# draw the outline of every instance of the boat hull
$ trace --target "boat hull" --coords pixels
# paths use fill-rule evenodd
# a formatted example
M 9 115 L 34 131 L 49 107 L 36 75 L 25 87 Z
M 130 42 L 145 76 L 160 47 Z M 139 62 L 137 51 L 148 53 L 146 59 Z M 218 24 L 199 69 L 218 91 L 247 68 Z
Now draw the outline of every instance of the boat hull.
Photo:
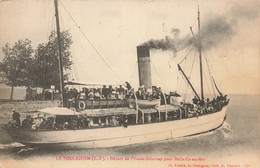
M 146 124 L 131 125 L 126 128 L 124 127 L 114 127 L 102 128 L 79 130 L 50 130 L 46 131 L 28 130 L 7 130 L 8 134 L 12 137 L 14 141 L 19 142 L 26 145 L 33 146 L 58 146 L 76 148 L 95 148 L 108 147 L 130 145 L 134 144 L 151 142 L 174 139 L 181 137 L 189 136 L 206 132 L 216 129 L 222 125 L 225 119 L 227 106 L 225 106 L 221 111 L 196 117 L 170 121 Z

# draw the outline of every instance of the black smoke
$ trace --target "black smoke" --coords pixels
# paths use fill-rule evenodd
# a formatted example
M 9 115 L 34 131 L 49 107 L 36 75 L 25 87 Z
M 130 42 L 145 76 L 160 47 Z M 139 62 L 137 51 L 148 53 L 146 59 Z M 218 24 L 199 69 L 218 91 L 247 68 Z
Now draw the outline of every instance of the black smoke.
M 201 46 L 204 50 L 208 50 L 212 48 L 216 47 L 220 44 L 230 39 L 235 33 L 233 26 L 228 21 L 225 16 L 217 16 L 213 18 L 213 17 L 205 22 L 201 28 L 201 33 L 200 31 L 201 37 Z M 198 33 L 195 33 L 194 36 L 190 35 L 188 35 L 185 37 L 179 40 L 178 47 L 179 51 L 184 49 L 192 47 L 190 46 L 195 46 L 195 48 L 198 48 L 199 42 L 199 37 Z
M 242 1 L 231 4 L 230 11 L 224 15 L 215 16 L 213 15 L 204 21 L 201 26 L 200 36 L 201 38 L 201 46 L 203 50 L 208 50 L 217 47 L 221 44 L 228 42 L 236 33 L 236 28 L 238 21 L 243 20 L 252 20 L 260 16 L 259 15 L 260 3 L 256 1 Z M 171 32 L 172 34 L 161 39 L 152 39 L 142 44 L 151 48 L 152 49 L 156 49 L 166 51 L 172 51 L 175 57 L 178 52 L 185 49 L 190 49 L 193 45 L 196 50 L 199 44 L 199 36 L 197 32 L 193 32 L 179 39 L 180 30 L 174 27 Z
M 141 45 L 149 46 L 147 47 L 154 49 L 159 49 L 164 51 L 169 50 L 173 52 L 175 56 L 176 54 L 178 50 L 177 51 L 177 46 L 178 40 L 173 38 L 169 36 L 165 36 L 165 38 L 157 40 L 152 39 L 147 42 Z

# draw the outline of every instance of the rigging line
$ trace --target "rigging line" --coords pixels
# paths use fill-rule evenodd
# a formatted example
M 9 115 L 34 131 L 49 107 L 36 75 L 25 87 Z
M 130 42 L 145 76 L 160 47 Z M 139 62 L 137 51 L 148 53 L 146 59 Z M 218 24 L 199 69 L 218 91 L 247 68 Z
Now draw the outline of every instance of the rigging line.
M 180 75 L 185 83 L 187 84 L 186 87 L 185 93 L 182 95 L 184 95 L 183 98 L 185 102 L 186 100 L 187 93 L 188 85 L 189 85 L 187 80 L 181 72 L 179 73 L 182 75 Z M 194 92 L 191 93 L 195 96 L 196 96 L 194 93 Z
M 193 59 L 193 60 L 191 68 L 190 73 L 188 77 L 191 78 L 191 76 L 194 64 L 195 60 L 195 53 Z
M 46 42 L 48 42 L 49 31 L 50 27 L 50 22 L 52 21 L 50 21 L 52 17 L 52 11 L 54 10 L 49 10 L 48 14 L 47 27 L 46 38 Z
M 71 77 L 72 81 L 79 81 L 78 69 L 76 65 L 78 64 L 78 62 L 76 58 L 77 57 L 75 53 L 76 53 L 75 49 L 75 45 L 77 45 L 77 41 L 73 41 L 73 43 L 71 47 L 72 53 L 74 53 L 74 57 L 70 57 L 70 59 L 73 63 L 72 64 L 72 68 L 70 70 Z M 65 26 L 68 26 L 70 31 L 71 29 L 74 25 L 72 27 L 72 24 L 70 20 L 67 15 L 63 15 L 64 20 L 68 20 L 68 22 L 65 22 L 68 24 Z
M 192 24 L 193 25 L 189 27 L 189 30 L 184 34 L 189 34 L 190 30 L 191 32 L 190 28 L 192 28 L 197 21 L 197 19 L 195 19 L 194 23 Z
M 185 90 L 184 93 L 187 94 L 188 84 L 187 82 L 186 84 L 186 88 L 183 90 Z M 186 64 L 188 64 L 186 59 L 185 62 L 185 67 L 184 68 L 185 70 L 188 65 Z M 187 76 L 189 79 L 190 80 L 191 73 L 190 72 L 189 76 Z M 195 54 L 194 55 L 195 57 Z M 186 79 L 185 78 L 185 80 L 186 80 Z
M 193 48 L 193 45 L 185 56 L 179 63 L 180 64 L 185 60 Z
M 83 49 L 85 48 L 81 45 L 82 44 L 77 42 L 77 41 L 74 41 L 75 45 L 79 46 L 79 50 L 80 48 L 82 52 L 87 55 L 93 55 L 91 54 L 86 50 Z M 79 79 L 78 76 L 78 75 L 75 70 L 75 75 L 77 79 Z M 92 57 L 96 60 L 94 61 L 98 61 L 96 59 L 96 57 Z M 73 61 L 77 62 L 77 61 L 73 59 Z M 82 58 L 82 55 L 81 56 Z
M 194 35 L 193 28 L 194 24 L 198 21 L 197 20 L 196 18 L 194 22 L 192 25 L 191 27 L 190 25 L 190 30 L 188 31 L 191 31 L 193 37 Z M 187 32 L 187 34 L 188 34 L 188 33 Z
M 83 52 L 84 53 L 87 55 L 92 55 L 95 60 L 95 62 L 96 60 L 97 62 L 96 57 L 94 57 L 91 53 L 86 50 L 83 49 L 85 48 L 81 45 L 82 44 L 77 42 L 77 41 L 73 42 L 76 43 L 74 44 L 80 47 L 80 48 Z M 79 56 L 83 58 L 82 54 Z
M 78 81 L 78 74 L 76 72 L 75 64 L 73 60 L 71 61 L 73 61 L 72 65 L 72 69 L 70 69 L 70 72 L 73 72 L 68 74 L 71 74 L 71 80 L 74 81 Z
M 184 99 L 186 99 L 188 87 L 188 82 L 186 82 L 186 87 L 184 93 Z M 185 78 L 185 80 L 186 80 L 186 79 Z
M 134 74 L 135 70 L 137 66 L 138 62 L 137 61 L 134 67 L 130 81 L 130 85 L 131 84 Z
M 50 26 L 50 33 L 49 36 L 51 35 L 52 31 L 55 31 L 56 32 L 56 26 L 55 26 L 55 12 L 54 12 L 54 9 L 52 10 L 52 17 L 51 17 L 51 26 Z M 53 7 L 54 8 L 54 7 Z M 49 40 L 49 39 L 48 39 Z
M 72 68 L 67 70 L 66 72 L 70 75 L 68 75 L 71 79 L 75 80 L 78 79 L 77 76 L 75 68 L 75 63 L 74 65 L 75 60 L 71 57 L 72 58 L 68 58 L 73 62 L 72 64 Z M 62 11 L 59 16 L 60 16 L 60 20 L 61 26 L 60 25 L 61 29 L 63 27 L 64 28 L 65 27 L 64 22 L 65 24 L 64 19 L 64 17 L 66 21 L 66 16 L 63 16 Z M 62 30 L 61 34 L 63 32 Z M 73 73 L 70 73 L 71 72 Z
M 183 81 L 180 73 L 177 73 L 178 81 L 178 86 L 177 91 L 180 91 L 178 92 L 183 93 L 183 90 L 182 92 L 183 88 L 182 86 L 183 82 Z
M 170 67 L 169 70 L 170 68 L 170 72 L 172 76 L 176 76 L 176 88 L 175 88 L 177 92 L 179 89 L 179 80 L 178 73 L 177 75 L 173 69 L 172 69 L 170 64 L 168 60 L 168 63 Z
M 213 92 L 215 97 L 216 97 L 215 88 L 214 90 L 213 78 L 212 80 L 213 77 L 211 73 L 209 64 L 206 56 L 203 50 L 202 51 L 202 55 L 206 61 L 208 69 L 209 74 L 210 76 L 210 80 L 212 87 Z M 200 40 L 203 42 L 203 39 Z
M 190 73 L 188 77 L 191 82 L 191 76 L 194 65 L 195 59 L 196 58 L 195 55 L 196 55 L 194 52 L 193 60 L 191 68 Z M 185 93 L 186 96 L 188 88 L 188 83 L 187 83 Z
M 215 97 L 216 97 L 216 95 L 215 91 L 212 77 L 213 77 L 211 73 L 208 61 L 203 51 L 201 52 L 204 54 L 202 54 L 206 61 L 207 67 L 208 67 L 208 71 L 210 76 L 210 80 L 212 87 L 213 92 Z
M 187 94 L 188 82 L 186 80 L 183 74 L 181 74 L 181 77 L 182 77 L 182 81 L 184 81 L 184 84 L 183 85 L 185 85 L 184 87 L 182 87 L 182 90 L 181 90 L 184 96 L 184 100 L 186 98 L 186 94 Z M 185 84 L 186 84 L 186 85 Z
M 72 81 L 78 81 L 77 74 L 76 74 L 76 68 L 75 68 L 75 64 L 74 63 L 72 63 L 72 70 L 71 69 L 72 73 L 70 73 L 72 78 Z M 74 61 L 73 61 L 74 62 Z
M 69 58 L 71 62 L 72 60 L 72 68 L 70 70 L 71 74 L 70 72 L 72 80 L 73 81 L 77 81 L 79 79 L 78 76 L 77 71 L 75 66 L 77 63 L 77 62 L 74 57 L 71 57 Z M 71 48 L 72 52 L 70 53 L 75 53 L 74 45 L 73 44 Z
M 205 69 L 203 69 L 203 75 L 205 80 L 203 81 L 206 81 L 206 88 L 208 92 L 209 96 L 210 94 L 209 81 L 207 80 L 206 75 Z
M 196 22 L 197 24 L 197 17 L 192 25 L 193 27 Z
M 53 19 L 55 16 L 54 17 L 54 12 L 51 12 L 50 19 L 50 24 L 48 24 L 47 32 L 46 36 L 47 35 L 46 43 L 49 41 L 49 37 L 52 31 L 56 29 L 53 27 Z
M 183 81 L 186 81 L 187 85 L 188 83 L 181 72 L 179 70 L 180 76 L 181 76 Z M 184 102 L 186 97 L 185 93 L 184 91 L 184 97 L 183 95 Z M 181 92 L 182 94 L 182 91 Z
M 185 102 L 186 100 L 187 90 L 188 86 L 188 82 L 186 82 L 187 85 L 185 90 L 184 93 L 184 98 L 183 96 Z M 187 80 L 183 77 L 185 76 L 182 76 L 183 80 Z
M 187 61 L 187 59 L 185 59 L 183 69 L 186 69 Z M 185 90 L 186 88 L 184 87 L 182 87 L 182 90 L 185 95 Z M 181 86 L 182 86 L 183 80 L 181 80 Z M 186 78 L 184 81 L 184 85 L 185 85 L 185 82 Z M 187 84 L 186 82 L 187 86 L 186 87 L 188 86 L 188 82 Z M 182 75 L 182 74 L 181 73 L 181 75 Z
M 151 62 L 153 61 L 150 61 L 154 69 L 160 80 L 162 84 L 163 84 L 167 91 L 168 91 L 168 89 L 162 80 L 160 76 L 153 63 Z
M 186 94 L 188 86 L 188 83 L 186 83 L 187 85 L 186 84 L 186 89 L 182 89 L 182 86 L 181 88 L 183 80 L 185 80 L 187 79 L 185 79 L 184 78 L 182 74 L 181 75 L 181 76 L 183 79 L 182 81 L 181 79 L 179 83 L 178 78 L 177 76 L 177 90 L 181 89 L 180 90 L 181 93 L 183 91 L 181 90 L 186 90 L 184 93 Z M 187 57 L 193 48 L 195 46 L 192 46 L 186 55 L 181 61 L 179 64 L 180 64 L 185 60 L 186 60 Z M 189 27 L 192 28 L 197 21 L 197 19 L 195 19 L 195 20 L 192 25 L 192 26 Z M 187 33 L 191 30 L 187 31 L 186 35 L 187 34 L 189 34 Z M 195 55 L 194 56 L 195 58 Z
M 177 90 L 179 90 L 179 79 L 178 74 L 176 80 L 178 81 L 176 82 L 177 86 Z
M 204 57 L 208 65 L 209 66 L 206 56 L 203 50 L 202 49 L 202 53 L 204 54 Z M 212 67 L 213 74 L 215 74 L 213 69 Z M 211 72 L 210 69 L 211 68 L 208 68 L 210 72 Z M 202 42 L 205 40 L 201 39 Z
M 87 37 L 85 33 L 83 32 L 81 28 L 76 22 L 69 12 L 65 7 L 61 1 L 60 2 L 60 3 L 63 7 L 73 22 L 77 27 L 83 35 L 85 38 L 89 43 L 97 54 L 105 64 L 110 69 L 113 74 L 114 72 L 114 74 L 120 81 L 120 82 L 124 83 L 123 82 L 119 77 L 113 70 L 110 66 L 101 55 L 95 47 Z

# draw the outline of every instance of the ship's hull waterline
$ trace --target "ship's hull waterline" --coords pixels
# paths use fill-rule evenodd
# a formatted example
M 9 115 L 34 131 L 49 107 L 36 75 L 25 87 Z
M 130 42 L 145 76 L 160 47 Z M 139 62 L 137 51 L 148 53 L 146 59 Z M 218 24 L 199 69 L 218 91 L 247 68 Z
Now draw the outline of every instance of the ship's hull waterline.
M 219 128 L 223 123 L 225 119 L 227 106 L 224 106 L 221 111 L 196 117 L 178 120 L 146 124 L 131 125 L 126 128 L 122 126 L 123 127 L 113 127 L 92 129 L 76 130 L 50 130 L 46 131 L 36 130 L 17 130 L 13 129 L 7 131 L 14 141 L 30 146 L 49 146 L 79 148 L 97 148 L 119 146 L 131 145 L 141 143 L 153 142 L 157 141 L 168 140 L 188 136 L 199 134 L 213 130 Z

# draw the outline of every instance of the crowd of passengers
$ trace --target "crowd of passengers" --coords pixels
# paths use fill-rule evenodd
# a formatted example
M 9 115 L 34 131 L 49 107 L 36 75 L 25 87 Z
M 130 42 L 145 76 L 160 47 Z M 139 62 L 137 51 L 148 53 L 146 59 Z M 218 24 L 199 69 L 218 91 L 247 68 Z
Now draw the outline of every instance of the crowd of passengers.
M 131 88 L 130 84 L 127 82 L 126 81 L 126 86 L 119 85 L 119 87 L 112 87 L 112 85 L 109 85 L 108 87 L 105 85 L 104 84 L 102 88 L 85 88 L 85 87 L 80 91 L 79 92 L 76 88 L 72 88 L 70 89 L 66 88 L 65 93 L 65 95 L 67 99 L 76 100 L 90 100 L 109 99 L 124 99 Z M 130 85 L 130 89 L 129 87 Z
M 8 124 L 16 128 L 33 129 L 33 130 L 38 129 L 81 129 L 97 127 L 103 127 L 122 126 L 126 127 L 130 124 L 135 124 L 135 115 L 123 116 L 125 115 L 117 116 L 108 116 L 106 121 L 106 116 L 104 121 L 97 117 L 94 118 L 99 120 L 95 122 L 93 118 L 91 121 L 87 115 L 69 116 L 56 116 L 55 120 L 54 117 L 50 116 L 38 114 L 36 117 L 31 117 L 31 115 L 27 115 L 25 119 L 20 124 L 20 114 L 13 109 L 13 121 Z M 206 101 L 200 100 L 196 97 L 192 98 L 193 104 L 189 103 L 181 103 L 177 111 L 169 111 L 166 117 L 168 121 L 171 120 L 194 117 L 208 113 L 212 113 L 220 110 L 229 103 L 229 99 L 225 96 L 221 95 L 211 100 L 207 97 Z M 145 120 L 147 123 L 154 122 L 159 122 L 158 112 L 150 115 L 145 114 Z M 165 114 L 162 113 L 161 121 L 165 121 Z M 142 123 L 142 118 L 140 118 L 141 114 L 138 118 L 138 123 Z
M 222 110 L 223 106 L 227 105 L 229 103 L 229 99 L 227 99 L 227 95 L 223 96 L 224 95 L 221 95 L 214 98 L 211 100 L 208 98 L 205 100 L 200 100 L 196 97 L 192 98 L 193 104 L 189 103 L 181 103 L 180 109 L 183 111 L 183 118 L 187 118 L 196 116 L 205 114 L 210 113 L 216 112 Z
M 220 95 L 215 98 L 214 97 L 211 101 L 208 97 L 206 100 L 200 100 L 196 97 L 195 96 L 192 100 L 194 105 L 196 105 L 198 107 L 206 110 L 212 112 L 221 110 L 223 106 L 227 105 L 229 103 L 229 99 L 227 99 L 227 95 L 223 96 L 222 94 Z
M 125 85 L 119 85 L 119 87 L 112 87 L 112 85 L 107 86 L 105 85 L 104 84 L 102 88 L 85 88 L 85 87 L 80 91 L 79 91 L 75 88 L 68 89 L 67 87 L 65 90 L 65 100 L 67 100 L 67 106 L 70 107 L 76 106 L 74 107 L 77 108 L 78 101 L 81 100 L 113 100 L 117 99 L 122 100 L 126 98 L 130 98 L 135 99 L 135 94 L 138 99 L 146 100 L 150 100 L 162 98 L 162 94 L 161 89 L 162 88 L 154 86 L 146 88 L 143 86 L 139 87 L 137 91 L 135 92 L 134 90 L 128 82 L 125 82 Z M 168 94 L 167 96 L 166 94 L 167 98 L 169 98 Z
M 138 99 L 146 100 L 149 99 L 158 99 L 162 96 L 162 92 L 160 87 L 154 86 L 146 88 L 145 87 L 144 85 L 140 86 L 137 91 L 135 91 L 134 90 L 128 82 L 127 81 L 125 86 L 119 85 L 119 87 L 115 87 L 113 88 L 110 84 L 108 88 L 106 85 L 103 85 L 103 88 L 85 88 L 85 87 L 80 91 L 79 92 L 76 88 L 72 88 L 70 89 L 66 88 L 65 93 L 65 95 L 68 99 L 73 100 L 89 100 L 110 99 L 117 99 L 134 98 L 134 91 L 136 95 Z
M 106 117 L 103 117 L 103 120 L 100 120 L 99 117 L 94 117 L 91 121 L 86 115 L 68 116 L 56 116 L 55 118 L 52 116 L 47 117 L 46 115 L 39 114 L 35 117 L 30 116 L 32 115 L 27 115 L 25 119 L 23 120 L 21 124 L 20 123 L 20 118 L 16 118 L 14 117 L 12 122 L 8 122 L 12 127 L 24 129 L 30 129 L 34 130 L 43 129 L 53 129 L 57 130 L 76 129 L 96 128 L 99 127 L 107 127 L 122 126 L 126 127 L 130 124 L 134 124 L 135 122 L 135 116 L 131 115 L 127 116 L 120 115 L 118 116 L 108 116 L 107 121 L 106 123 Z M 16 113 L 18 112 L 13 112 Z
M 137 98 L 138 99 L 145 100 L 149 100 L 158 99 L 162 97 L 162 91 L 160 87 L 153 86 L 151 87 L 145 88 L 143 84 L 142 86 L 138 88 L 138 89 L 135 93 L 135 94 Z M 132 89 L 133 92 L 130 92 L 128 96 L 130 98 L 134 98 L 132 99 L 136 98 L 134 96 L 134 90 Z
M 68 116 L 70 117 L 62 116 L 63 117 L 56 116 L 56 118 L 49 116 L 43 115 L 39 115 L 35 117 L 28 115 L 26 117 L 21 124 L 20 119 L 20 114 L 13 109 L 13 120 L 10 124 L 16 128 L 35 129 L 72 129 L 91 128 L 97 125 L 100 127 L 107 126 L 115 126 L 131 124 L 135 123 L 135 117 L 117 116 L 109 116 L 107 121 L 102 121 L 100 120 L 93 125 L 93 120 L 89 120 L 88 116 Z M 102 89 L 90 88 L 92 89 L 84 88 L 80 93 L 75 89 L 66 90 L 66 95 L 68 99 L 74 99 L 74 101 L 81 99 L 89 100 L 102 99 L 114 99 L 135 98 L 135 94 L 138 99 L 146 100 L 150 100 L 157 99 L 161 98 L 161 104 L 164 105 L 164 97 L 166 100 L 167 104 L 171 104 L 170 100 L 171 96 L 180 97 L 176 92 L 171 92 L 168 96 L 166 93 L 165 97 L 162 94 L 161 88 L 155 86 L 146 88 L 143 86 L 139 87 L 136 93 L 128 82 L 126 82 L 126 86 L 124 88 L 121 84 L 118 89 L 117 87 L 113 88 L 111 85 L 107 88 L 105 84 Z M 204 100 L 201 100 L 195 96 L 192 100 L 193 103 L 181 103 L 179 106 L 179 110 L 173 112 L 169 112 L 166 117 L 168 121 L 169 120 L 187 118 L 214 112 L 221 110 L 223 106 L 227 105 L 230 99 L 227 99 L 227 95 L 223 96 L 222 94 L 211 100 L 208 98 Z M 150 122 L 159 122 L 158 114 L 153 115 L 147 115 L 148 119 L 144 119 Z M 140 117 L 138 117 L 138 123 L 142 123 Z M 161 116 L 161 121 L 164 121 L 165 116 Z

